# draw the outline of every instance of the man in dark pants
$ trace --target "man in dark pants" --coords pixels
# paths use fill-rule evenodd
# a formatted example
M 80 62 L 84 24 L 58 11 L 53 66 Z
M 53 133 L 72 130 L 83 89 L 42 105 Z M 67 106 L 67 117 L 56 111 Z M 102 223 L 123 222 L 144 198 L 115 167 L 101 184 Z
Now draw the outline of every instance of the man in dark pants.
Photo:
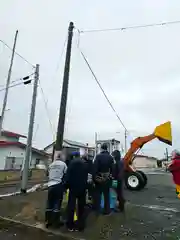
M 64 155 L 62 153 L 58 155 L 56 160 L 49 166 L 49 170 L 48 193 L 48 197 L 46 211 L 45 215 L 46 227 L 59 227 L 60 225 L 60 213 L 62 201 L 63 200 L 64 186 L 63 180 L 65 176 L 67 169 L 67 167 L 64 161 L 65 159 Z
M 121 154 L 119 150 L 116 150 L 112 152 L 112 156 L 114 157 L 115 162 L 114 166 L 113 175 L 114 179 L 117 180 L 117 187 L 116 189 L 118 201 L 118 207 L 120 211 L 124 212 L 124 208 L 125 202 L 123 189 L 124 181 L 124 164 L 122 159 L 121 158 Z
M 85 227 L 84 209 L 86 204 L 86 190 L 87 186 L 88 170 L 87 165 L 80 157 L 80 153 L 78 152 L 75 154 L 74 152 L 74 158 L 72 162 L 70 164 L 67 171 L 66 180 L 67 186 L 69 189 L 69 193 L 67 211 L 67 227 L 69 231 L 73 231 L 75 230 L 79 231 L 83 231 Z M 76 199 L 77 201 L 77 224 L 75 224 L 74 219 L 74 214 L 76 207 Z
M 93 188 L 92 173 L 92 161 L 88 159 L 88 154 L 86 153 L 82 156 L 82 160 L 85 160 L 83 161 L 87 164 L 88 176 L 87 187 L 88 199 L 91 200 L 93 199 Z
M 111 183 L 112 183 L 111 179 L 113 168 L 113 159 L 112 157 L 107 150 L 107 145 L 105 144 L 104 143 L 101 147 L 101 153 L 96 155 L 93 165 L 93 179 L 95 183 L 95 208 L 98 213 L 100 210 L 101 197 L 103 193 L 104 199 L 104 213 L 105 215 L 109 215 L 110 213 L 110 191 Z

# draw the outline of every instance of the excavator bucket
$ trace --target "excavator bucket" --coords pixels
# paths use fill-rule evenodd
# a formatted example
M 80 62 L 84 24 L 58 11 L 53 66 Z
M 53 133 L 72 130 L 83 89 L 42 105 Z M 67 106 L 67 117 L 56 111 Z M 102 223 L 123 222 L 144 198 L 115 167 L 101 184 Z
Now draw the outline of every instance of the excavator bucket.
M 165 123 L 160 125 L 155 128 L 154 135 L 161 141 L 167 144 L 172 145 L 172 137 L 171 126 L 171 122 L 167 122 Z

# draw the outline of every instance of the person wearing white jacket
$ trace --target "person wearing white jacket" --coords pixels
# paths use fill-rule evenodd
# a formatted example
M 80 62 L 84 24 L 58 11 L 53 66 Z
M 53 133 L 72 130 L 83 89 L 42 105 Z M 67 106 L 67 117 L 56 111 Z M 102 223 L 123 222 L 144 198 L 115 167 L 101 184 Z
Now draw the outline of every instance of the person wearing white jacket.
M 67 166 L 65 162 L 65 158 L 63 154 L 62 153 L 57 156 L 57 157 L 55 161 L 49 166 L 49 171 L 48 192 L 48 196 L 46 212 L 45 216 L 46 226 L 47 227 L 59 227 L 60 223 L 60 214 L 61 206 L 63 198 L 63 194 L 65 189 L 64 185 L 64 181 L 65 175 L 67 171 Z

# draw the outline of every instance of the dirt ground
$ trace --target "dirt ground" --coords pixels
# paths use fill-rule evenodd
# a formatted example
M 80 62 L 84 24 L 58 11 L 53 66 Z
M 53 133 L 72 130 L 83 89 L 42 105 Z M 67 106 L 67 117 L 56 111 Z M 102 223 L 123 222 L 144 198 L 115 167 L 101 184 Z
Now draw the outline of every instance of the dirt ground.
M 0 235 L 1 239 L 6 240 L 16 240 L 39 240 L 41 239 L 46 240 L 67 240 L 67 238 L 64 238 L 54 234 L 45 232 L 39 229 L 37 229 L 29 227 L 24 227 L 23 225 L 15 223 L 9 223 L 6 221 L 0 220 Z
M 171 174 L 164 174 L 148 175 L 149 182 L 147 186 L 143 191 L 137 192 L 131 192 L 126 190 L 125 193 L 127 201 L 126 214 L 114 213 L 110 216 L 107 217 L 101 216 L 98 219 L 94 214 L 90 214 L 87 221 L 87 228 L 83 234 L 73 233 L 72 236 L 81 239 L 91 240 L 102 239 L 116 240 L 121 239 L 129 240 L 138 239 L 156 239 L 160 240 L 169 239 L 180 239 L 180 207 L 179 200 L 176 196 L 174 186 L 171 179 Z M 46 192 L 38 192 L 27 195 L 29 196 L 23 196 L 9 197 L 3 200 L 0 200 L 0 215 L 22 221 L 34 225 L 42 225 L 44 218 L 44 212 L 46 200 Z M 62 228 L 61 232 L 66 233 L 66 230 Z M 0 236 L 1 238 L 1 231 Z

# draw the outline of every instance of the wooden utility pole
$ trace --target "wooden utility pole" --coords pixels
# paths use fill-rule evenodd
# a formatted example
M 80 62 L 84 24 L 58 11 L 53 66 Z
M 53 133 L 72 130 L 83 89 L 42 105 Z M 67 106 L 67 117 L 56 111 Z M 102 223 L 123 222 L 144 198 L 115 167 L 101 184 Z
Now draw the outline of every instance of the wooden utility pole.
M 36 106 L 37 92 L 39 77 L 39 66 L 37 63 L 35 73 L 35 77 L 33 89 L 33 93 L 32 100 L 30 117 L 29 124 L 28 134 L 26 150 L 25 155 L 25 159 L 23 165 L 22 180 L 21 191 L 22 193 L 26 193 L 27 189 L 27 185 L 29 172 L 29 165 L 31 156 L 32 142 L 33 133 L 34 125 L 35 114 Z
M 66 110 L 67 101 L 68 91 L 69 78 L 70 64 L 71 55 L 72 41 L 74 25 L 73 22 L 70 22 L 68 32 L 68 39 L 67 46 L 65 63 L 64 72 L 63 83 L 61 97 L 60 109 L 59 114 L 59 118 L 58 123 L 56 140 L 53 153 L 53 159 L 56 159 L 57 154 L 62 151 L 63 145 L 64 127 L 65 122 Z
M 6 84 L 5 93 L 3 103 L 1 115 L 0 120 L 0 136 L 2 131 L 3 125 L 4 117 L 6 109 L 8 96 L 9 88 L 11 77 L 12 70 L 14 59 L 16 45 L 18 33 L 18 29 L 15 34 L 14 42 L 12 52 L 10 64 L 9 68 L 8 73 Z

